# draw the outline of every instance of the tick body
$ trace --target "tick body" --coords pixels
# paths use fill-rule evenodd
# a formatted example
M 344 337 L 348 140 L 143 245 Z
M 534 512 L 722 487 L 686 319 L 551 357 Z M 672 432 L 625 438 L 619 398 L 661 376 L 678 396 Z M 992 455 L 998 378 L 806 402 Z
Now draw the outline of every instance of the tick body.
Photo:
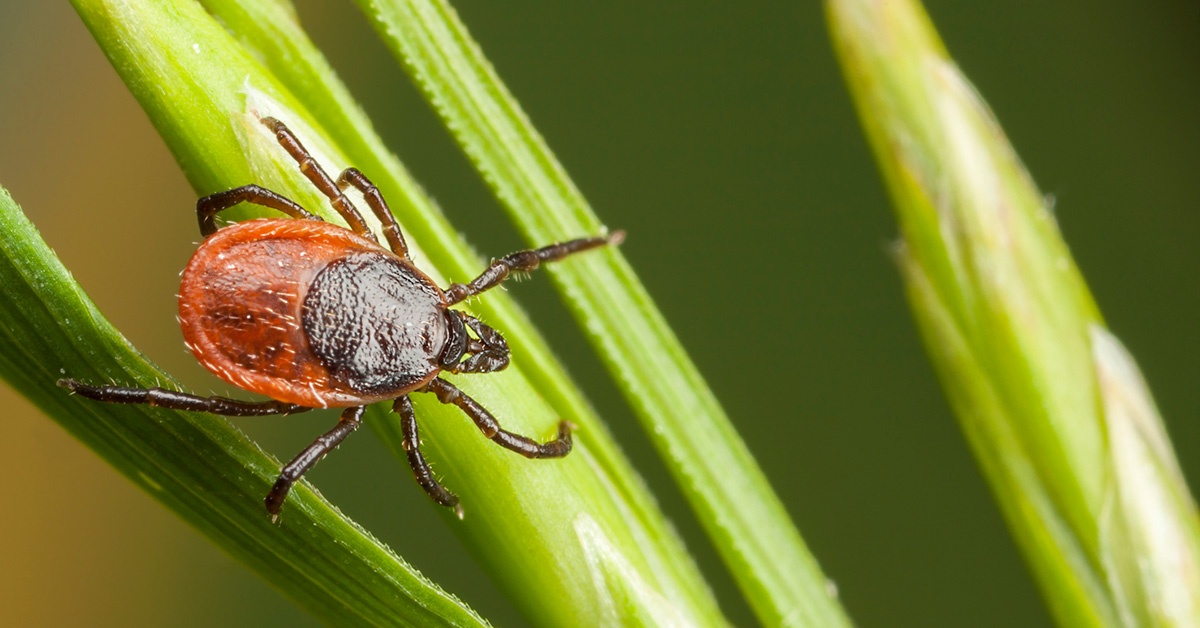
M 561 422 L 556 439 L 543 443 L 506 431 L 486 409 L 438 375 L 442 373 L 483 373 L 501 370 L 509 363 L 509 349 L 501 333 L 451 306 L 500 284 L 514 271 L 527 271 L 577 252 L 622 241 L 623 233 L 571 241 L 501 257 L 469 284 L 452 284 L 445 292 L 411 262 L 404 239 L 381 194 L 361 172 L 348 168 L 334 182 L 316 163 L 289 129 L 276 119 L 262 121 L 351 228 L 325 223 L 292 201 L 253 184 L 205 197 L 196 203 L 201 232 L 206 238 L 183 272 L 178 311 L 186 345 L 209 371 L 235 386 L 271 398 L 263 403 L 197 396 L 166 390 L 87 385 L 68 378 L 58 384 L 87 398 L 114 403 L 137 403 L 233 416 L 289 414 L 317 408 L 344 407 L 339 423 L 287 464 L 265 500 L 267 511 L 276 518 L 293 483 L 359 426 L 366 404 L 390 400 L 401 421 L 407 458 L 421 487 L 436 501 L 463 516 L 457 497 L 436 482 L 421 452 L 416 418 L 407 394 L 425 392 L 462 409 L 489 439 L 529 458 L 562 457 L 572 449 L 568 423 Z M 291 218 L 252 220 L 216 229 L 214 215 L 243 201 L 279 210 Z M 356 187 L 382 224 L 387 248 L 380 244 L 343 190 Z
M 347 230 L 323 221 L 262 219 L 243 222 L 222 229 L 206 240 L 184 271 L 180 293 L 180 321 L 186 344 L 205 367 L 230 383 L 280 401 L 308 407 L 350 407 L 395 398 L 427 384 L 441 369 L 441 356 L 450 334 L 447 317 L 459 315 L 447 307 L 444 293 L 421 271 L 386 249 Z

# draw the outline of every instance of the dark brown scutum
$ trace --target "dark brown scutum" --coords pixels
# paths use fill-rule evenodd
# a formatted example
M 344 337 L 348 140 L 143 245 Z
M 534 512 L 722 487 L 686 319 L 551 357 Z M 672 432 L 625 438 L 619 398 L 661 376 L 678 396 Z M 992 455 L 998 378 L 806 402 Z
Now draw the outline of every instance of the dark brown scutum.
M 302 307 L 302 325 L 310 348 L 339 383 L 360 392 L 373 395 L 391 391 L 404 391 L 434 375 L 440 368 L 437 362 L 448 334 L 441 295 L 433 286 L 392 255 L 369 252 L 360 252 L 332 262 L 313 279 Z

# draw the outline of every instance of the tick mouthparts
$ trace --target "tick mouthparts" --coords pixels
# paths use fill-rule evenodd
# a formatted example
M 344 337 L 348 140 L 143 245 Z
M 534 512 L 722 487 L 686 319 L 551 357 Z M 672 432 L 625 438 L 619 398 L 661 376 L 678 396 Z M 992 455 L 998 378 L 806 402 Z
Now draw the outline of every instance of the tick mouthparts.
M 618 230 L 611 233 L 607 236 L 607 240 L 609 244 L 614 246 L 619 245 L 625 240 L 626 234 L 625 230 Z

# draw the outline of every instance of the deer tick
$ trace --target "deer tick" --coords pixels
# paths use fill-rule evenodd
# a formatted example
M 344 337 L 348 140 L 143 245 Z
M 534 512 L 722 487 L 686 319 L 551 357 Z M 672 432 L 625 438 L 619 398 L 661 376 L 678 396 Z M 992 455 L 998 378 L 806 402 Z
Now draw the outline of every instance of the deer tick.
M 411 261 L 403 235 L 378 188 L 359 170 L 349 167 L 334 181 L 281 121 L 263 117 L 262 122 L 351 228 L 330 225 L 289 199 L 257 185 L 247 185 L 201 198 L 196 204 L 200 230 L 205 239 L 183 272 L 179 300 L 179 317 L 185 342 L 201 364 L 224 381 L 271 400 L 254 402 L 214 396 L 204 397 L 163 389 L 89 385 L 67 378 L 57 384 L 84 397 L 104 402 L 141 404 L 230 416 L 286 415 L 318 408 L 344 408 L 338 423 L 285 465 L 265 500 L 266 511 L 276 519 L 294 482 L 359 426 L 367 404 L 389 400 L 400 419 L 407 459 L 421 488 L 436 502 L 463 514 L 458 498 L 436 481 L 423 455 L 410 393 L 432 393 L 442 403 L 458 406 L 491 441 L 531 459 L 567 456 L 572 446 L 570 423 L 560 422 L 556 438 L 543 443 L 505 430 L 488 410 L 441 377 L 441 373 L 489 373 L 508 366 L 511 354 L 504 336 L 475 317 L 450 307 L 501 284 L 512 272 L 525 272 L 575 253 L 623 241 L 623 232 L 574 240 L 510 254 L 493 261 L 475 280 L 441 289 Z M 290 219 L 254 219 L 217 229 L 215 215 L 240 203 L 257 204 L 286 214 Z M 382 247 L 344 191 L 355 187 L 381 223 L 388 248 Z

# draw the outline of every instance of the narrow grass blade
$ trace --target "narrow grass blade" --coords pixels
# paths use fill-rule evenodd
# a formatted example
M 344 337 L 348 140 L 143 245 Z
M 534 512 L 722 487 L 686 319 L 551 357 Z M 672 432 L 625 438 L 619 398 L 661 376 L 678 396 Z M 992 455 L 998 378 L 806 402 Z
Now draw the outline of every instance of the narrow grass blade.
M 288 503 L 288 515 L 281 525 L 273 525 L 263 509 L 262 499 L 278 474 L 278 465 L 224 419 L 147 407 L 101 404 L 74 397 L 54 384 L 65 375 L 91 382 L 118 382 L 131 385 L 170 385 L 170 379 L 154 368 L 108 324 L 42 240 L 6 190 L 0 189 L 0 283 L 6 293 L 0 304 L 0 376 L 136 484 L 318 617 L 338 625 L 482 626 L 486 623 L 467 607 L 431 583 L 311 490 L 298 489 Z
M 766 624 L 839 625 L 847 621 L 826 581 L 750 453 L 634 273 L 618 253 L 551 269 L 558 287 L 626 395 L 760 619 Z M 363 9 L 530 242 L 539 243 L 598 232 L 603 227 L 446 2 L 434 0 L 358 0 Z
M 1200 538 L 1196 510 L 1148 392 L 1131 358 L 1107 330 L 1047 206 L 986 105 L 951 60 L 918 1 L 830 0 L 827 5 L 835 43 L 866 131 L 888 184 L 903 235 L 897 256 L 919 326 L 954 410 L 1055 616 L 1062 625 L 1125 625 L 1180 626 L 1200 624 Z
M 452 232 L 395 161 L 388 156 L 298 29 L 287 34 L 296 38 L 249 51 L 194 2 L 76 0 L 77 9 L 182 166 L 197 192 L 206 193 L 254 182 L 294 198 L 313 211 L 328 215 L 327 205 L 256 119 L 267 114 L 287 122 L 327 171 L 334 172 L 351 165 L 382 170 L 369 173 L 401 208 L 404 226 L 422 234 L 408 240 L 417 259 L 436 278 L 473 259 L 467 248 L 445 235 Z M 718 626 L 723 620 L 695 567 L 632 476 L 616 474 L 606 449 L 615 450 L 594 423 L 580 425 L 573 454 L 562 460 L 528 461 L 486 441 L 465 416 L 424 394 L 415 397 L 428 457 L 435 461 L 442 481 L 462 497 L 467 519 L 453 524 L 534 622 L 563 625 L 641 617 L 656 621 Z M 485 377 L 455 377 L 454 382 L 499 417 L 507 429 L 543 438 L 552 433 L 559 416 L 535 387 L 520 356 L 510 370 Z M 244 16 L 254 23 L 257 9 L 273 17 L 264 24 L 294 26 L 294 16 L 278 3 L 246 3 Z M 398 440 L 396 419 L 379 407 L 366 418 L 393 444 Z M 277 76 L 259 60 L 302 49 L 306 57 Z M 230 26 L 240 20 L 237 5 L 210 2 Z M 537 346 L 539 338 L 523 336 L 520 328 L 511 336 L 514 346 Z M 426 239 L 445 250 L 435 255 L 425 251 Z M 556 397 L 579 400 L 577 392 Z M 338 134 L 325 128 L 326 116 Z

